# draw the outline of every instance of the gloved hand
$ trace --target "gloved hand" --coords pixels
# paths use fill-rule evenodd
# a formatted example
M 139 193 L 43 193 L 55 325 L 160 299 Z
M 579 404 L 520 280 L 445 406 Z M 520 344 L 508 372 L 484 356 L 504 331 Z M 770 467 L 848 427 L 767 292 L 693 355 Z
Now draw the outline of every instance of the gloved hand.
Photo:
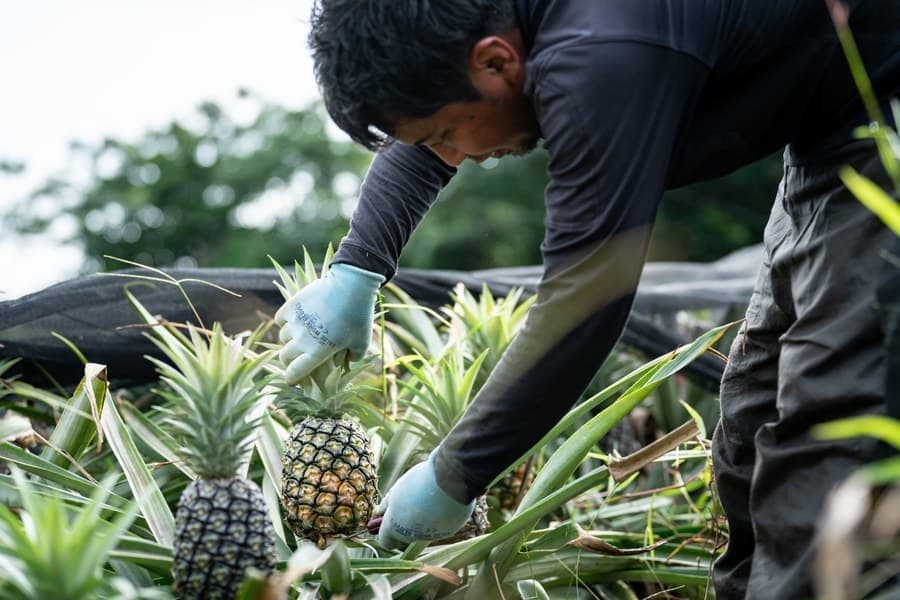
M 282 327 L 278 338 L 284 345 L 279 356 L 286 368 L 285 377 L 287 384 L 293 385 L 337 352 L 349 350 L 351 360 L 364 357 L 371 339 L 375 305 L 378 289 L 385 279 L 381 274 L 370 272 L 348 264 L 338 263 L 332 265 L 323 277 L 309 284 L 288 300 L 275 314 L 275 322 Z
M 461 529 L 472 514 L 475 504 L 474 500 L 468 504 L 463 504 L 446 494 L 438 485 L 435 477 L 434 464 L 435 450 L 429 456 L 428 460 L 413 467 L 399 478 L 376 509 L 375 514 L 384 514 L 377 536 L 381 545 L 388 548 L 399 548 L 404 547 L 414 540 L 434 540 L 448 537 Z

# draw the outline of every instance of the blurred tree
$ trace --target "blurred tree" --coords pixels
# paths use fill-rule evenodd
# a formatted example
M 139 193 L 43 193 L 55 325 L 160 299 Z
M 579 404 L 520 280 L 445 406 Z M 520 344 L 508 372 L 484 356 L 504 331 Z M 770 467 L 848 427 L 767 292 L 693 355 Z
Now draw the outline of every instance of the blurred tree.
M 490 159 L 480 166 L 466 161 L 432 209 L 429 217 L 411 239 L 403 255 L 403 264 L 422 268 L 473 269 L 512 265 L 537 264 L 541 260 L 539 246 L 543 236 L 543 192 L 548 180 L 546 173 L 547 157 L 545 152 L 537 151 L 523 158 Z M 774 155 L 724 177 L 667 192 L 663 197 L 649 252 L 649 260 L 710 261 L 739 248 L 762 241 L 762 234 L 782 172 L 781 155 Z
M 502 266 L 537 264 L 541 259 L 539 246 L 543 236 L 543 191 L 547 181 L 546 169 L 547 157 L 545 152 L 539 151 L 522 158 L 490 159 L 479 165 L 466 160 L 432 208 L 428 217 L 411 238 L 402 255 L 401 264 L 412 267 L 469 270 Z
M 25 162 L 5 159 L 0 158 L 0 175 L 18 175 L 25 171 Z
M 649 260 L 711 261 L 741 247 L 762 242 L 763 231 L 783 172 L 781 153 L 777 153 L 719 179 L 695 184 L 666 193 L 661 204 L 649 252 Z
M 213 102 L 198 107 L 199 119 L 190 125 L 177 122 L 145 134 L 134 143 L 109 138 L 96 146 L 72 143 L 72 168 L 66 176 L 53 178 L 3 216 L 19 233 L 68 232 L 89 258 L 85 272 L 121 268 L 121 263 L 102 258 L 108 255 L 153 266 L 268 267 L 267 254 L 284 263 L 296 258 L 304 244 L 314 256 L 322 254 L 327 243 L 337 243 L 345 232 L 370 155 L 348 141 L 338 140 L 326 132 L 327 116 L 318 102 L 301 110 L 286 110 L 244 92 L 240 94 L 256 116 L 247 124 L 239 124 Z M 539 151 L 523 158 L 492 159 L 481 165 L 466 162 L 405 249 L 401 265 L 422 268 L 472 269 L 539 263 L 544 211 L 542 197 L 547 181 L 545 152 Z M 759 241 L 780 174 L 780 161 L 773 157 L 726 177 L 668 193 L 662 204 L 650 252 L 651 259 L 682 260 L 712 260 L 733 249 Z M 20 166 L 5 160 L 1 170 L 14 174 Z
M 328 243 L 340 240 L 356 197 L 361 176 L 371 157 L 348 141 L 334 141 L 325 134 L 326 115 L 318 104 L 296 112 L 271 105 L 242 92 L 243 101 L 253 103 L 259 115 L 248 125 L 239 125 L 212 102 L 198 107 L 200 118 L 192 128 L 175 121 L 163 129 L 146 133 L 135 144 L 109 138 L 95 148 L 77 143 L 72 145 L 73 165 L 86 164 L 90 172 L 84 185 L 77 171 L 65 178 L 53 178 L 5 216 L 20 233 L 44 232 L 66 216 L 75 223 L 72 239 L 80 244 L 91 262 L 85 270 L 121 268 L 121 263 L 102 259 L 106 255 L 133 260 L 149 265 L 257 267 L 270 265 L 267 254 L 285 262 L 297 257 L 303 244 L 315 255 L 321 255 Z M 44 208 L 49 204 L 56 206 L 52 212 Z

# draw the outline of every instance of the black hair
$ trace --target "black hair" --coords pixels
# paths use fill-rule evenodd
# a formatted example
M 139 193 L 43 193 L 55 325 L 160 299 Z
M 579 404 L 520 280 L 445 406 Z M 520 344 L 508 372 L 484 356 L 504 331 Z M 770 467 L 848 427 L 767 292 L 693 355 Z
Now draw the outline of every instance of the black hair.
M 484 37 L 510 30 L 515 24 L 513 0 L 317 0 L 313 6 L 309 44 L 312 51 L 316 79 L 327 110 L 336 124 L 355 141 L 371 150 L 376 150 L 388 144 L 395 124 L 404 120 L 429 117 L 448 103 L 477 100 L 481 96 L 471 83 L 468 73 L 468 56 L 475 43 Z

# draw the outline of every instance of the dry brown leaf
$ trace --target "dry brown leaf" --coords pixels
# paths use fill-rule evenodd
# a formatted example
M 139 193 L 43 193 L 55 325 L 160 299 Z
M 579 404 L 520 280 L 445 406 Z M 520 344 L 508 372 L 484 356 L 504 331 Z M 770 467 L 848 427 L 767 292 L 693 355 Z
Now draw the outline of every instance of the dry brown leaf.
M 579 527 L 579 536 L 568 544 L 578 548 L 596 554 L 611 556 L 629 556 L 641 554 L 656 549 L 664 544 L 667 540 L 662 540 L 651 545 L 637 548 L 629 548 L 625 549 L 619 548 L 599 538 L 590 535 Z
M 623 481 L 629 476 L 678 446 L 696 437 L 699 432 L 696 425 L 693 421 L 688 421 L 665 435 L 637 451 L 620 459 L 610 461 L 609 468 L 610 475 L 614 481 L 619 482 Z
M 446 568 L 429 565 L 424 565 L 416 569 L 440 580 L 458 587 L 462 581 L 458 574 L 454 571 Z

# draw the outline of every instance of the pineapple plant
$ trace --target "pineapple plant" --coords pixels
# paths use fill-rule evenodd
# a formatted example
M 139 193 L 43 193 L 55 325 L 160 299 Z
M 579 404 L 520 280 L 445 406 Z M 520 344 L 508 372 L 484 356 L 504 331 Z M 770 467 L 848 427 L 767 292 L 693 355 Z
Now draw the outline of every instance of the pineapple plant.
M 409 356 L 398 359 L 412 378 L 399 382 L 409 395 L 406 399 L 407 411 L 401 421 L 419 437 L 418 448 L 425 456 L 438 446 L 462 416 L 474 395 L 475 383 L 487 353 L 483 352 L 467 366 L 463 347 L 459 344 L 449 344 L 437 359 L 430 361 L 420 356 Z M 487 496 L 477 497 L 472 515 L 462 530 L 449 538 L 437 541 L 439 543 L 450 543 L 484 534 L 489 528 Z
M 524 325 L 528 311 L 536 300 L 535 294 L 522 300 L 523 288 L 514 288 L 503 298 L 496 298 L 487 286 L 483 284 L 479 297 L 475 298 L 464 285 L 458 283 L 451 295 L 454 304 L 443 309 L 450 322 L 451 336 L 461 336 L 472 357 L 486 351 L 483 368 L 476 379 L 476 393 L 497 365 L 505 351 L 518 334 Z
M 281 499 L 287 525 L 295 535 L 324 547 L 330 539 L 363 532 L 377 505 L 377 487 L 376 464 L 365 430 L 350 415 L 357 410 L 371 410 L 371 405 L 359 397 L 363 387 L 353 385 L 353 381 L 363 375 L 371 363 L 371 359 L 350 364 L 348 353 L 344 351 L 327 360 L 294 386 L 277 383 L 276 403 L 295 424 L 288 433 L 282 458 Z M 286 300 L 320 276 L 308 253 L 304 251 L 304 265 L 296 264 L 293 275 L 276 264 L 281 281 L 275 283 Z M 332 257 L 330 247 L 322 263 L 321 275 L 326 272 Z
M 523 288 L 513 288 L 504 298 L 496 298 L 485 284 L 477 300 L 462 284 L 458 284 L 452 293 L 453 305 L 444 309 L 450 321 L 451 334 L 460 337 L 473 357 L 485 352 L 484 363 L 475 382 L 475 393 L 482 386 L 499 361 L 505 351 L 524 325 L 527 312 L 536 299 L 534 295 L 522 300 Z M 513 511 L 535 478 L 534 457 L 518 465 L 487 491 L 492 504 L 505 511 Z
M 528 309 L 534 301 L 534 297 L 522 300 L 522 289 L 513 289 L 506 298 L 496 299 L 485 285 L 478 300 L 460 283 L 452 293 L 453 305 L 444 307 L 437 313 L 418 304 L 402 291 L 388 286 L 387 291 L 397 299 L 390 305 L 392 318 L 386 325 L 393 339 L 411 354 L 396 362 L 396 371 L 411 374 L 406 383 L 400 381 L 406 392 L 399 399 L 404 405 L 403 428 L 415 434 L 413 443 L 403 434 L 391 440 L 385 450 L 381 467 L 384 485 L 390 487 L 419 453 L 425 455 L 437 446 L 459 419 L 522 326 Z M 461 534 L 445 542 L 481 534 L 489 527 L 488 506 L 513 510 L 534 477 L 534 460 L 528 460 L 521 464 L 490 490 L 490 497 L 478 497 L 473 517 Z
M 170 362 L 153 359 L 163 384 L 160 393 L 168 402 L 162 409 L 166 414 L 166 424 L 180 444 L 182 457 L 197 476 L 180 495 L 176 514 L 173 564 L 174 589 L 181 598 L 233 598 L 249 567 L 264 572 L 274 571 L 277 560 L 274 543 L 275 535 L 261 491 L 255 483 L 239 475 L 251 449 L 258 420 L 248 418 L 261 400 L 261 390 L 268 380 L 262 369 L 271 355 L 267 352 L 253 354 L 252 348 L 257 342 L 261 330 L 241 343 L 226 336 L 217 324 L 208 336 L 189 325 L 186 336 L 172 326 L 154 326 L 155 340 Z
M 29 479 L 17 466 L 11 466 L 11 474 L 6 476 L 5 484 L 15 491 L 0 506 L 0 597 L 7 599 L 27 599 L 50 598 L 57 600 L 74 600 L 88 598 L 165 598 L 170 597 L 149 588 L 139 589 L 124 577 L 113 575 L 108 568 L 112 555 L 136 517 L 139 508 L 134 503 L 121 509 L 109 510 L 118 473 L 110 472 L 96 486 L 91 495 L 76 504 L 62 494 L 48 493 L 45 483 Z

